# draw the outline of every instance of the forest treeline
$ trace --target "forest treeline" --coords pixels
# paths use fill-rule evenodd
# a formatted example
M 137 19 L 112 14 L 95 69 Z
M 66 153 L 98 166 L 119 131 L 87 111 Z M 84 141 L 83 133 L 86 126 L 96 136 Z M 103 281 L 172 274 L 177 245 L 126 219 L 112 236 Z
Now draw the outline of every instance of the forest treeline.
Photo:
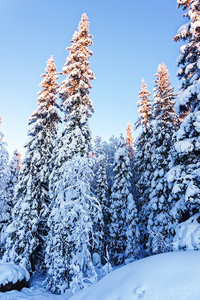
M 199 206 L 200 200 L 200 43 L 200 0 L 178 0 L 178 6 L 183 9 L 188 22 L 179 29 L 174 41 L 183 41 L 178 59 L 178 74 L 181 84 L 178 96 L 171 85 L 168 69 L 164 63 L 160 64 L 155 75 L 153 95 L 152 99 L 143 78 L 138 97 L 138 111 L 139 117 L 133 128 L 141 128 L 137 140 L 133 139 L 131 124 L 127 125 L 126 136 L 112 137 L 106 143 L 97 136 L 91 144 L 91 133 L 88 122 L 94 111 L 92 102 L 89 96 L 91 86 L 90 82 L 95 79 L 89 63 L 91 55 L 92 36 L 89 32 L 89 24 L 87 15 L 83 14 L 77 30 L 72 37 L 66 62 L 61 72 L 57 72 L 53 56 L 47 62 L 46 72 L 42 76 L 37 101 L 37 108 L 32 114 L 29 120 L 30 128 L 28 134 L 29 138 L 25 146 L 26 152 L 22 162 L 17 149 L 10 162 L 2 132 L 0 132 L 0 193 L 1 209 L 0 213 L 1 257 L 3 262 L 13 262 L 27 269 L 31 274 L 37 270 L 45 274 L 44 286 L 54 293 L 62 293 L 70 288 L 75 292 L 94 282 L 109 272 L 113 266 L 131 262 L 149 255 L 178 250 L 199 250 L 200 246 L 199 224 L 200 220 Z M 59 86 L 57 81 L 61 74 L 64 78 Z

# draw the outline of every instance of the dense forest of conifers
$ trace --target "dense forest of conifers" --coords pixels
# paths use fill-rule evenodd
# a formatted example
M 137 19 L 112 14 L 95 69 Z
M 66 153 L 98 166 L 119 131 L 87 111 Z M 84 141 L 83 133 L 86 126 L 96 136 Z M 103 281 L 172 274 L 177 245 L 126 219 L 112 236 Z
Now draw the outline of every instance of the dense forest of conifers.
M 0 136 L 0 195 L 1 207 L 0 220 L 1 242 L 1 257 L 3 262 L 13 262 L 27 269 L 32 274 L 35 270 L 46 273 L 45 287 L 55 293 L 62 293 L 70 287 L 74 292 L 95 281 L 115 266 L 133 261 L 149 255 L 176 250 L 199 249 L 198 232 L 194 233 L 200 222 L 199 206 L 200 200 L 200 35 L 200 0 L 178 0 L 178 4 L 185 12 L 188 22 L 180 28 L 173 40 L 186 42 L 181 46 L 178 61 L 178 76 L 181 81 L 181 88 L 178 96 L 171 85 L 168 70 L 164 63 L 159 65 L 155 78 L 153 100 L 143 79 L 138 98 L 138 109 L 139 117 L 134 127 L 142 129 L 134 144 L 130 124 L 128 123 L 126 136 L 111 137 L 109 142 L 104 142 L 97 136 L 91 145 L 91 134 L 88 121 L 94 111 L 92 102 L 89 97 L 90 83 L 95 78 L 88 61 L 93 52 L 88 48 L 92 45 L 92 36 L 89 32 L 88 16 L 83 14 L 77 31 L 73 35 L 67 59 L 62 71 L 63 80 L 60 85 L 56 82 L 61 72 L 57 72 L 53 56 L 48 60 L 46 71 L 40 84 L 41 90 L 38 94 L 38 106 L 29 119 L 30 129 L 28 133 L 29 139 L 26 144 L 26 153 L 21 163 L 19 154 L 16 150 L 10 164 L 2 132 Z M 190 226 L 192 221 L 195 226 L 192 232 Z M 62 129 L 57 133 L 60 122 Z

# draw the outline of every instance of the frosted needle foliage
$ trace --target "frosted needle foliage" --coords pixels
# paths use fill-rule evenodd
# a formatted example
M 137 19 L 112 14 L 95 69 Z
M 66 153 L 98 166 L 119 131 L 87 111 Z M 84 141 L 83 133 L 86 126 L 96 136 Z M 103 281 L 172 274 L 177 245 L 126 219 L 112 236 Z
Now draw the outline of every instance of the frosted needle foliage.
M 9 233 L 5 246 L 5 253 L 3 259 L 5 261 L 12 261 L 33 271 L 37 262 L 43 260 L 43 241 L 47 231 L 46 224 L 46 220 L 49 210 L 49 196 L 48 192 L 49 186 L 50 164 L 53 149 L 55 145 L 55 140 L 57 132 L 57 126 L 60 118 L 55 109 L 57 96 L 56 95 L 58 87 L 55 63 L 52 56 L 47 63 L 46 73 L 40 76 L 44 78 L 40 84 L 43 90 L 38 93 L 38 106 L 37 110 L 33 112 L 29 120 L 29 125 L 33 125 L 28 133 L 30 138 L 26 144 L 26 152 L 25 157 L 22 163 L 19 178 L 19 182 L 16 187 L 15 200 L 16 204 L 13 210 L 12 221 L 7 230 Z

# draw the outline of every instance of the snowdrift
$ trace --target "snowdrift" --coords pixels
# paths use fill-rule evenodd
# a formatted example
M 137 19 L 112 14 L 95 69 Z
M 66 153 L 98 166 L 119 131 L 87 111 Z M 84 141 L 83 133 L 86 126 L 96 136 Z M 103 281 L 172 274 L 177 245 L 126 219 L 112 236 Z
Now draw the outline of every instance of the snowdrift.
M 72 296 L 70 290 L 65 294 L 59 295 L 55 295 L 45 290 L 41 282 L 45 279 L 41 277 L 32 278 L 31 288 L 23 288 L 21 292 L 16 291 L 12 291 L 4 293 L 0 293 L 0 299 L 3 300 L 30 300 L 46 300 L 70 300 L 133 300 L 137 299 L 150 300 L 200 300 L 200 287 L 199 283 L 200 273 L 200 251 L 178 251 L 176 252 L 156 255 L 137 261 L 125 266 L 121 267 L 110 273 L 98 282 L 90 287 Z M 15 276 L 15 272 L 12 272 L 13 279 L 20 277 Z
M 30 278 L 29 272 L 19 266 L 11 263 L 0 263 L 0 291 L 3 292 L 8 291 L 14 289 L 20 290 L 25 286 L 27 286 L 27 284 Z
M 136 299 L 151 300 L 200 300 L 200 287 L 199 283 L 200 275 L 200 251 L 183 251 L 181 252 L 177 252 L 161 254 L 149 257 L 135 262 L 120 268 L 110 273 L 100 281 L 89 288 L 71 297 L 70 300 L 132 300 Z

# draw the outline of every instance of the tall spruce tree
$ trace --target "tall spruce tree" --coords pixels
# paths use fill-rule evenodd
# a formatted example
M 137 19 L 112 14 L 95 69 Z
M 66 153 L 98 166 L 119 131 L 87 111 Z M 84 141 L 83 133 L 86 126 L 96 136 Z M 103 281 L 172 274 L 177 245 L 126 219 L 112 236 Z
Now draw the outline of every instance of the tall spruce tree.
M 111 191 L 113 185 L 114 179 L 113 167 L 114 161 L 115 152 L 117 151 L 118 147 L 118 138 L 113 136 L 111 136 L 108 142 L 103 142 L 102 141 L 101 146 L 105 160 L 106 168 L 107 182 L 108 190 L 107 195 L 108 199 L 110 199 Z
M 131 130 L 131 126 L 130 122 L 128 122 L 126 130 L 126 139 L 125 137 L 126 145 L 128 150 L 130 162 L 130 168 L 132 176 L 131 177 L 130 181 L 131 185 L 131 189 L 130 190 L 134 198 L 134 200 L 136 203 L 137 206 L 138 204 L 139 198 L 139 194 L 137 189 L 136 186 L 139 179 L 139 174 L 135 167 L 135 161 L 134 142 L 134 138 Z
M 108 205 L 107 192 L 108 189 L 107 182 L 106 167 L 105 158 L 102 154 L 98 156 L 98 167 L 96 177 L 96 190 L 97 198 L 101 206 L 102 214 L 98 220 L 97 224 L 98 230 L 95 231 L 100 234 L 99 235 L 99 242 L 96 246 L 96 252 L 100 254 L 101 259 L 102 263 L 104 263 L 106 258 L 106 253 L 109 242 L 108 239 L 109 227 L 110 213 Z
M 141 251 L 140 243 L 139 238 L 140 240 L 140 235 L 138 223 L 138 211 L 135 202 L 131 193 L 130 193 L 127 198 L 126 222 L 127 226 L 126 235 L 126 241 L 125 258 L 125 262 L 128 263 L 135 261 L 135 260 L 140 259 L 143 254 Z
M 10 216 L 9 211 L 9 206 L 7 202 L 6 193 L 6 187 L 8 183 L 10 174 L 9 163 L 9 156 L 8 152 L 6 148 L 7 144 L 2 140 L 4 136 L 1 130 L 1 116 L 0 119 L 0 201 L 1 205 L 0 220 L 0 226 L 1 240 L 2 242 L 3 234 L 3 230 L 8 221 Z M 0 253 L 2 254 L 2 249 Z
M 169 79 L 169 73 L 164 63 L 159 65 L 158 72 L 154 75 L 156 76 L 154 92 L 154 101 L 153 105 L 154 113 L 154 117 L 156 122 L 153 131 L 153 137 L 151 141 L 152 147 L 152 154 L 151 158 L 153 169 L 153 177 L 151 181 L 151 186 L 149 200 L 146 209 L 148 217 L 148 226 L 147 228 L 149 232 L 148 249 L 153 253 L 165 252 L 170 249 L 173 236 L 172 222 L 170 214 L 171 206 L 170 190 L 169 189 L 166 174 L 169 170 L 170 166 L 170 151 L 172 144 L 172 137 L 178 126 L 178 119 L 174 109 L 174 101 L 176 94 L 171 86 Z
M 4 136 L 1 130 L 1 124 L 2 120 L 0 116 L 0 193 L 4 193 L 5 189 L 9 176 L 9 166 L 8 168 L 9 156 L 8 152 L 6 149 L 7 144 L 3 141 Z
M 114 182 L 112 187 L 112 191 L 110 201 L 110 210 L 111 216 L 109 229 L 110 231 L 109 235 L 110 241 L 109 245 L 110 249 L 110 253 L 111 261 L 114 265 L 118 265 L 124 262 L 125 256 L 125 252 L 127 245 L 127 219 L 127 209 L 129 202 L 133 202 L 133 198 L 129 190 L 130 188 L 130 180 L 131 176 L 130 167 L 130 163 L 128 151 L 124 139 L 121 135 L 119 142 L 118 149 L 115 154 L 114 165 Z M 132 209 L 131 205 L 129 209 Z
M 135 170 L 134 165 L 135 167 L 135 156 L 133 144 L 134 139 L 132 135 L 131 126 L 130 122 L 128 122 L 126 130 L 126 138 L 125 140 L 129 155 L 130 164 L 129 168 L 131 172 L 130 173 L 130 180 L 129 180 L 131 185 L 129 189 L 130 193 L 131 192 L 127 198 L 126 219 L 127 228 L 126 233 L 126 237 L 127 241 L 126 243 L 125 258 L 125 262 L 128 263 L 140 258 L 139 236 L 138 219 L 138 211 L 135 203 L 138 199 L 139 195 L 135 187 L 138 179 L 138 174 Z
M 140 99 L 137 103 L 139 117 L 136 123 L 135 124 L 135 129 L 136 129 L 140 126 L 142 127 L 142 131 L 145 133 L 147 133 L 152 127 L 152 126 L 151 122 L 153 118 L 152 115 L 152 104 L 150 100 L 149 99 L 150 94 L 148 90 L 147 91 L 147 86 L 144 80 L 145 79 L 142 79 L 142 83 L 140 93 L 139 91 L 138 98 Z
M 14 197 L 15 199 L 15 187 L 17 184 L 19 180 L 20 162 L 20 155 L 17 149 L 16 149 L 13 154 L 13 156 L 11 160 L 9 165 L 10 173 L 9 179 L 7 183 L 5 193 L 6 193 L 6 197 L 9 208 L 9 212 L 10 218 L 9 220 L 11 220 L 11 213 L 13 208 L 15 204 Z
M 91 99 L 89 98 L 90 80 L 95 79 L 93 73 L 90 68 L 88 60 L 92 53 L 88 47 L 92 45 L 92 36 L 89 32 L 89 25 L 88 18 L 84 12 L 81 18 L 78 29 L 72 37 L 71 46 L 67 48 L 70 52 L 63 70 L 63 75 L 68 75 L 66 79 L 62 81 L 59 92 L 62 101 L 61 105 L 64 113 L 64 127 L 58 139 L 57 145 L 54 152 L 54 165 L 51 177 L 51 188 L 52 206 L 51 213 L 48 220 L 48 224 L 50 229 L 47 241 L 45 262 L 48 270 L 47 278 L 45 282 L 47 288 L 56 293 L 63 293 L 67 288 L 71 287 L 74 291 L 83 288 L 87 283 L 96 280 L 96 274 L 91 259 L 91 249 L 94 244 L 93 222 L 94 217 L 100 213 L 99 205 L 97 200 L 93 195 L 91 191 L 90 181 L 92 169 L 91 160 L 89 156 L 91 137 L 88 120 L 94 110 Z
M 130 122 L 128 122 L 126 130 L 126 145 L 127 145 L 130 157 L 131 158 L 132 158 L 134 153 L 133 148 L 133 142 L 134 140 L 131 129 L 131 125 Z
M 75 32 L 71 41 L 71 46 L 66 49 L 71 51 L 63 68 L 63 75 L 68 75 L 66 79 L 62 81 L 59 91 L 60 97 L 62 101 L 61 105 L 64 112 L 66 112 L 64 121 L 66 126 L 65 131 L 63 131 L 62 138 L 64 143 L 64 136 L 66 139 L 68 149 L 67 154 L 69 159 L 76 154 L 80 154 L 81 156 L 88 155 L 91 147 L 91 136 L 88 119 L 94 111 L 92 101 L 89 97 L 89 91 L 91 87 L 90 81 L 95 79 L 94 75 L 90 68 L 88 59 L 93 55 L 92 51 L 88 47 L 92 46 L 92 36 L 89 32 L 89 24 L 87 14 L 82 14 L 81 21 L 79 24 L 78 31 Z
M 9 177 L 7 182 L 6 185 L 4 193 L 4 205 L 2 205 L 2 212 L 4 213 L 4 217 L 1 224 L 1 244 L 0 246 L 1 250 L 0 251 L 2 256 L 5 250 L 4 247 L 6 239 L 7 234 L 6 231 L 7 226 L 11 223 L 12 219 L 12 211 L 15 204 L 15 188 L 18 182 L 19 174 L 19 170 L 20 160 L 19 153 L 16 149 L 12 158 L 9 165 Z
M 151 157 L 152 151 L 151 142 L 153 131 L 152 119 L 153 120 L 152 104 L 149 98 L 150 94 L 145 83 L 144 79 L 142 79 L 141 89 L 138 96 L 139 100 L 137 104 L 139 116 L 138 120 L 135 125 L 135 129 L 141 127 L 141 132 L 135 142 L 135 164 L 134 166 L 135 170 L 139 175 L 139 179 L 136 186 L 139 194 L 138 209 L 139 207 L 139 226 L 141 234 L 140 239 L 143 246 L 146 244 L 148 235 L 147 230 L 147 217 L 145 208 L 149 200 L 150 187 L 150 183 L 152 178 L 152 171 L 153 169 L 151 161 Z
M 136 141 L 134 145 L 136 150 L 135 153 L 135 168 L 140 175 L 140 178 L 137 184 L 137 188 L 140 193 L 140 206 L 143 205 L 148 198 L 149 188 L 149 183 L 151 180 L 151 172 L 152 168 L 151 161 L 151 141 L 153 130 L 152 120 L 153 120 L 152 104 L 149 98 L 150 93 L 148 92 L 146 83 L 143 78 L 141 88 L 138 96 L 139 100 L 137 104 L 139 116 L 138 120 L 135 124 L 135 131 L 138 127 L 142 127 L 142 130 Z
M 93 141 L 92 148 L 89 155 L 90 155 L 90 157 L 94 159 L 93 169 L 94 175 L 94 177 L 92 183 L 92 187 L 95 192 L 97 188 L 96 185 L 97 173 L 99 165 L 99 158 L 104 152 L 103 153 L 102 142 L 101 137 L 97 136 L 96 136 Z
M 93 150 L 92 154 L 95 159 L 94 172 L 95 175 L 94 180 L 95 181 L 94 186 L 95 192 L 99 202 L 101 206 L 102 213 L 102 217 L 98 220 L 97 225 L 97 232 L 99 232 L 100 243 L 96 245 L 95 251 L 100 254 L 101 260 L 103 264 L 108 261 L 109 257 L 108 258 L 109 236 L 110 212 L 109 206 L 108 187 L 108 165 L 107 167 L 109 153 L 108 148 L 108 142 L 102 142 L 100 137 L 96 136 L 94 140 Z M 101 236 L 100 231 L 102 234 Z
M 200 140 L 200 66 L 199 62 L 200 50 L 200 2 L 192 0 L 177 0 L 178 6 L 185 11 L 184 16 L 188 18 L 188 22 L 180 28 L 177 34 L 174 38 L 175 41 L 183 41 L 186 43 L 180 47 L 180 54 L 177 61 L 178 67 L 178 76 L 181 81 L 180 91 L 177 97 L 177 102 L 175 107 L 181 118 L 184 119 L 179 129 L 174 137 L 174 146 L 172 149 L 172 153 L 174 166 L 168 174 L 168 180 L 172 185 L 172 196 L 175 203 L 172 213 L 179 223 L 186 220 L 195 213 L 199 211 L 200 197 Z
M 54 147 L 59 117 L 55 108 L 56 104 L 58 84 L 56 81 L 58 77 L 56 74 L 56 67 L 52 56 L 47 63 L 46 73 L 40 76 L 44 78 L 40 84 L 43 90 L 38 93 L 38 106 L 37 110 L 33 112 L 29 120 L 29 125 L 33 125 L 27 134 L 31 137 L 26 144 L 26 152 L 25 157 L 22 163 L 21 170 L 19 178 L 19 182 L 16 187 L 16 194 L 15 198 L 16 204 L 13 210 L 12 222 L 9 226 L 9 233 L 5 246 L 4 261 L 12 261 L 25 267 L 30 271 L 35 269 L 35 265 L 44 258 L 42 252 L 43 249 L 44 239 L 47 233 L 46 221 L 49 211 L 49 185 L 50 165 L 52 153 Z
M 90 248 L 94 248 L 93 223 L 93 219 L 99 212 L 99 207 L 98 202 L 91 192 L 90 185 L 92 175 L 92 168 L 88 166 L 88 158 L 77 154 L 73 158 L 68 160 L 62 168 L 65 170 L 61 184 L 65 184 L 56 197 L 52 206 L 51 212 L 48 219 L 49 233 L 47 241 L 45 261 L 48 271 L 45 283 L 46 288 L 55 293 L 62 294 L 66 289 L 71 288 L 74 292 L 81 289 L 97 280 L 97 276 L 92 262 Z

